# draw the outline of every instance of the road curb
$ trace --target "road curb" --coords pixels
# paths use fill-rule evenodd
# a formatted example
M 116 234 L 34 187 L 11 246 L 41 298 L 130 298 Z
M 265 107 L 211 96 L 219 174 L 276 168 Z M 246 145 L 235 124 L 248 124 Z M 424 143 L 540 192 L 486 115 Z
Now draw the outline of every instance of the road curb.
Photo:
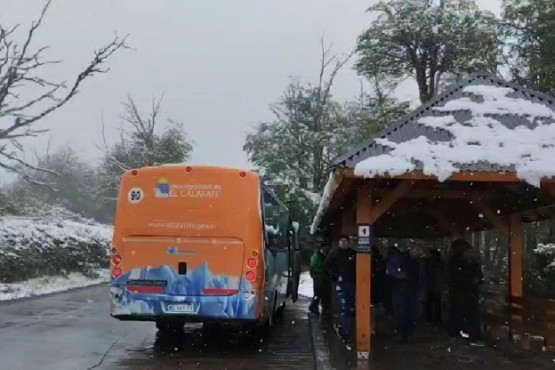
M 325 336 L 322 330 L 319 322 L 318 317 L 308 314 L 309 320 L 309 324 L 313 345 L 315 361 L 315 370 L 333 370 L 330 360 L 330 353 L 329 348 L 326 342 Z

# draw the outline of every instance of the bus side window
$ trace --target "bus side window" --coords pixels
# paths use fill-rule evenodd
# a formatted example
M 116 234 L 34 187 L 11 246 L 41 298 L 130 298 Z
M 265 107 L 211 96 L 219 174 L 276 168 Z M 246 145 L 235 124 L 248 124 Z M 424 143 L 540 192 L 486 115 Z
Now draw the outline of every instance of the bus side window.
M 287 209 L 282 206 L 268 191 L 269 190 L 263 188 L 263 201 L 265 220 L 265 229 L 267 232 L 267 247 L 276 250 L 288 250 L 289 215 Z
M 265 188 L 262 190 L 263 195 L 262 204 L 264 212 L 264 226 L 266 238 L 266 247 L 271 249 L 275 249 L 276 239 L 276 235 L 277 227 L 276 229 L 275 219 L 276 219 L 274 210 L 273 201 L 272 197 L 268 193 Z

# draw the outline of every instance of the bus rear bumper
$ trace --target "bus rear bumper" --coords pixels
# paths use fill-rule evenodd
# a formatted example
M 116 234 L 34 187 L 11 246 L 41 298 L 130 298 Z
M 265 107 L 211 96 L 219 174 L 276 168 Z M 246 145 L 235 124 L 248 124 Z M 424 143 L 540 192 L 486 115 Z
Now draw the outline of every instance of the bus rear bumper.
M 160 294 L 133 293 L 122 287 L 112 286 L 110 293 L 110 314 L 115 318 L 122 320 L 149 321 L 155 321 L 159 318 L 176 318 L 191 322 L 206 322 L 214 319 L 219 321 L 224 320 L 257 320 L 257 296 L 250 291 L 244 291 L 234 295 L 224 296 L 180 296 Z

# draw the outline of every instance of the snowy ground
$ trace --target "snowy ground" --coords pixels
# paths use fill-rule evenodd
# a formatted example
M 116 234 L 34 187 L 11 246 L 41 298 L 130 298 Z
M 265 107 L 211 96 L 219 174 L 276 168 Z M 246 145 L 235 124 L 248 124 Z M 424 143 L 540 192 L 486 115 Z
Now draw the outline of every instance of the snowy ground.
M 79 288 L 106 282 L 109 280 L 109 269 L 100 269 L 96 271 L 99 277 L 88 277 L 80 273 L 71 273 L 66 276 L 50 276 L 32 279 L 23 282 L 7 284 L 0 284 L 0 301 L 36 296 L 64 291 L 72 289 Z
M 311 277 L 309 272 L 305 272 L 301 273 L 299 285 L 298 290 L 298 295 L 303 296 L 311 298 L 313 297 L 313 281 Z
M 109 251 L 112 234 L 112 227 L 96 224 L 87 220 L 78 221 L 57 217 L 42 218 L 14 217 L 0 217 L 0 301 L 51 293 L 96 284 L 108 280 L 108 271 Z

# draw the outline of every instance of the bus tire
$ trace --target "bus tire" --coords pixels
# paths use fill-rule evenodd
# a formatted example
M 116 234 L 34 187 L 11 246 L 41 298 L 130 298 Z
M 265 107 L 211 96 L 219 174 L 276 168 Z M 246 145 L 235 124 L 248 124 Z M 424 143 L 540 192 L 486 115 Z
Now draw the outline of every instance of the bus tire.
M 286 301 L 285 301 L 276 309 L 275 314 L 275 320 L 276 322 L 283 321 L 284 312 L 286 307 Z
M 274 327 L 275 325 L 275 321 L 277 317 L 277 309 L 278 309 L 277 305 L 278 295 L 277 291 L 274 291 L 273 303 L 272 304 L 272 309 L 268 318 L 268 326 L 270 329 Z
M 225 331 L 225 326 L 219 323 L 203 323 L 202 330 L 202 335 L 206 337 L 213 338 L 217 338 L 221 336 Z
M 159 333 L 163 335 L 176 334 L 178 335 L 183 334 L 184 330 L 184 322 L 180 320 L 157 320 L 156 323 L 156 328 L 158 329 Z
M 261 323 L 255 325 L 253 329 L 253 334 L 251 337 L 254 341 L 256 343 L 261 343 L 265 341 L 269 336 L 272 328 L 270 319 L 268 319 Z

